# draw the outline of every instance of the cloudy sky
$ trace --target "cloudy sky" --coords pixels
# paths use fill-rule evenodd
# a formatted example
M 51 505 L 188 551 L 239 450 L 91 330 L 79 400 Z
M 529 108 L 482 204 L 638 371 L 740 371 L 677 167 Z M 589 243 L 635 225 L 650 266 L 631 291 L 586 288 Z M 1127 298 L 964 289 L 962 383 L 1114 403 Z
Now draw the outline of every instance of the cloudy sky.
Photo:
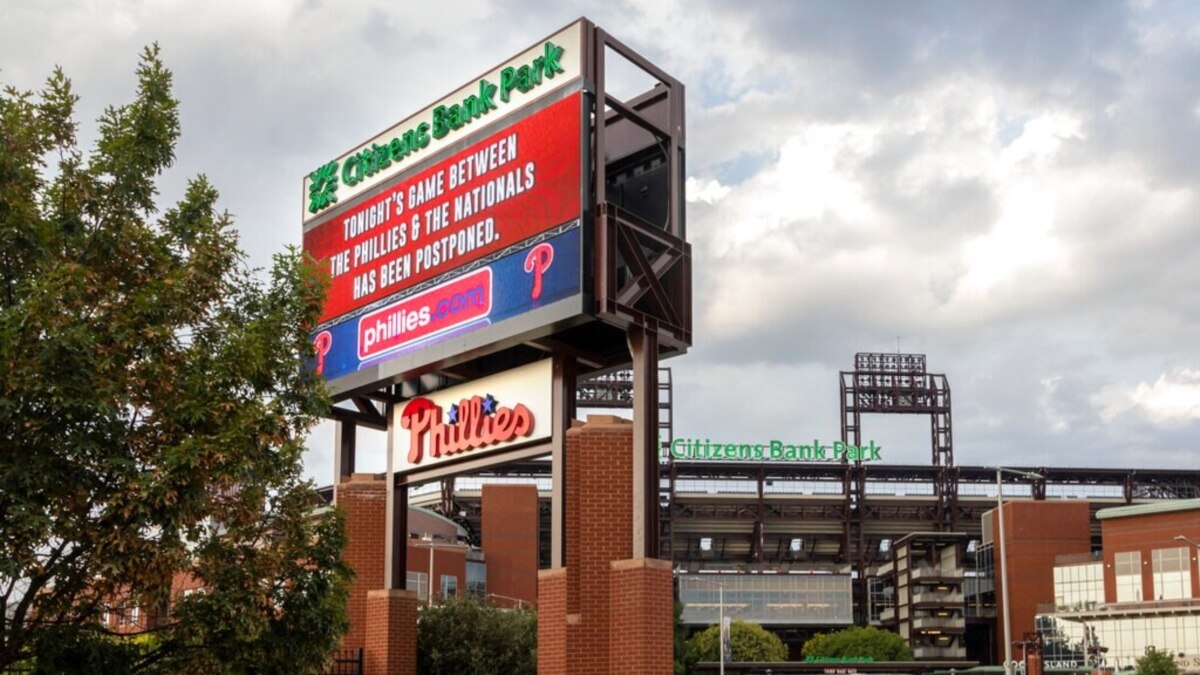
M 254 263 L 266 266 L 273 252 L 300 239 L 301 178 L 310 170 L 584 14 L 682 80 L 688 87 L 688 221 L 695 262 L 695 348 L 674 362 L 676 435 L 730 439 L 836 437 L 839 432 L 838 371 L 850 367 L 858 350 L 927 353 L 930 371 L 947 373 L 953 392 L 956 463 L 1200 468 L 1200 4 L 1192 2 L 720 2 L 689 0 L 429 3 L 349 0 L 57 1 L 0 0 L 0 82 L 36 89 L 56 63 L 74 79 L 86 139 L 102 106 L 129 100 L 139 49 L 156 40 L 174 73 L 184 129 L 175 168 L 161 183 L 164 201 L 178 197 L 188 176 L 204 172 L 220 189 Z M 928 419 L 873 417 L 864 421 L 864 437 L 876 439 L 889 462 L 928 462 Z M 313 436 L 308 468 L 320 483 L 331 481 L 331 432 L 325 426 Z M 363 459 L 367 468 L 382 466 L 376 453 Z

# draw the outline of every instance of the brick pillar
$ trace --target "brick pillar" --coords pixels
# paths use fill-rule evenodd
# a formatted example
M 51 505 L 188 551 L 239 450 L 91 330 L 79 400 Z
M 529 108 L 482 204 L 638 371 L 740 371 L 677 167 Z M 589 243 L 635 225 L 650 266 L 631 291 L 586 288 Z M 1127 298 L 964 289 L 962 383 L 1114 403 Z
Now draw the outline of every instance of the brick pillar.
M 610 562 L 611 578 L 610 605 L 610 663 L 608 672 L 635 675 L 646 673 L 671 673 L 673 669 L 673 608 L 672 570 L 670 561 L 653 559 L 634 559 Z
M 344 512 L 347 540 L 342 559 L 355 571 L 355 578 L 350 587 L 347 608 L 350 629 L 342 640 L 342 648 L 361 648 L 365 646 L 367 597 L 368 591 L 383 588 L 385 515 L 386 509 L 386 484 L 383 475 L 356 474 L 336 486 L 336 502 Z
M 539 675 L 565 675 L 567 671 L 567 623 L 566 600 L 567 572 L 565 568 L 538 571 L 538 633 L 537 668 Z
M 560 602 L 555 595 L 566 585 L 565 621 L 560 621 L 555 610 L 539 620 L 539 674 L 605 674 L 610 673 L 669 674 L 672 669 L 673 600 L 670 562 L 644 559 L 632 560 L 632 426 L 627 420 L 607 415 L 591 415 L 586 425 L 568 430 L 566 442 L 567 472 L 567 568 L 544 573 L 539 579 L 539 608 Z M 545 660 L 540 657 L 543 650 L 550 651 Z
M 417 675 L 417 620 L 419 603 L 416 592 L 410 591 L 381 589 L 368 591 L 366 600 L 365 619 L 364 675 Z

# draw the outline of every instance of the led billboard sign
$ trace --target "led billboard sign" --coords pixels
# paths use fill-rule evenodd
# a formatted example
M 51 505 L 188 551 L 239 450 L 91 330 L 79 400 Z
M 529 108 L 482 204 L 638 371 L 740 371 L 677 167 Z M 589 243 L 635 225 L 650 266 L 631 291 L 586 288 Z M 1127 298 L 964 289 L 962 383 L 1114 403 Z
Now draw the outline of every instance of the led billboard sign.
M 581 78 L 583 21 L 574 23 L 460 88 L 418 113 L 402 121 L 347 153 L 314 169 L 304 180 L 304 222 L 309 222 L 328 210 L 350 201 L 456 143 L 483 124 L 490 124 L 514 113 L 541 97 Z
M 537 314 L 537 321 L 553 322 L 581 314 L 582 242 L 580 232 L 583 207 L 583 98 L 576 90 L 430 164 L 379 186 L 374 193 L 305 227 L 304 248 L 330 273 L 331 285 L 314 343 L 319 356 L 315 366 L 330 380 L 335 394 L 428 363 L 444 353 L 426 348 L 443 343 L 443 352 L 462 353 L 528 329 L 530 324 L 501 323 L 524 314 Z M 407 356 L 393 365 L 384 362 Z
M 581 98 L 578 92 L 480 140 L 419 172 L 409 174 L 381 188 L 375 195 L 305 230 L 304 249 L 326 266 L 333 281 L 321 321 L 327 321 L 519 243 L 553 227 L 581 217 Z

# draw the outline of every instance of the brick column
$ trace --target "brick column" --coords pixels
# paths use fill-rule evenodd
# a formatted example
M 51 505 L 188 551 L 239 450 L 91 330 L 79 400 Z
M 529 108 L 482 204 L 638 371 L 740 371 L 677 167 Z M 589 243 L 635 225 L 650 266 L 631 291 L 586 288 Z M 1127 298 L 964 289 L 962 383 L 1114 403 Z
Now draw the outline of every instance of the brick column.
M 632 560 L 632 425 L 628 420 L 606 415 L 591 415 L 585 425 L 567 431 L 567 568 L 544 573 L 539 579 L 539 611 L 560 605 L 556 595 L 566 588 L 565 611 L 561 620 L 557 608 L 539 618 L 539 674 L 605 674 L 609 673 L 668 674 L 672 671 L 673 627 L 671 572 L 669 561 Z M 543 661 L 543 649 L 549 652 Z
M 364 675 L 417 675 L 417 620 L 419 603 L 416 591 L 381 590 L 372 590 L 367 593 L 365 614 L 366 624 L 365 628 Z
M 634 559 L 610 562 L 611 577 L 610 608 L 610 663 L 608 672 L 614 674 L 671 673 L 673 669 L 673 608 L 672 570 L 670 561 L 653 559 Z
M 566 603 L 567 568 L 538 571 L 538 631 L 537 670 L 540 675 L 565 675 L 567 671 L 567 620 Z
M 355 580 L 350 586 L 347 607 L 350 628 L 342 641 L 342 648 L 361 648 L 365 646 L 366 607 L 368 590 L 383 589 L 385 516 L 386 506 L 386 484 L 383 475 L 356 474 L 336 486 L 336 502 L 344 512 L 347 541 L 342 558 L 355 571 Z

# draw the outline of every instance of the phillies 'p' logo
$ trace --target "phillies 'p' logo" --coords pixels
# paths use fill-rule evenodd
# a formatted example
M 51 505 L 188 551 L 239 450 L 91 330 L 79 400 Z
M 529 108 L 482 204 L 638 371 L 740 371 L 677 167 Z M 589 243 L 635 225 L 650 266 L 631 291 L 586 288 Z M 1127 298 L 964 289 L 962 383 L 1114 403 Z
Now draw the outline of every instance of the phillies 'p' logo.
M 531 292 L 531 298 L 535 300 L 539 299 L 543 288 L 542 279 L 543 275 L 551 266 L 554 255 L 554 249 L 550 244 L 540 243 L 531 249 L 524 262 L 524 272 L 533 274 L 533 286 Z
M 324 331 L 317 335 L 313 342 L 317 357 L 316 374 L 323 374 L 325 362 L 325 357 L 332 347 L 332 334 L 328 331 Z

